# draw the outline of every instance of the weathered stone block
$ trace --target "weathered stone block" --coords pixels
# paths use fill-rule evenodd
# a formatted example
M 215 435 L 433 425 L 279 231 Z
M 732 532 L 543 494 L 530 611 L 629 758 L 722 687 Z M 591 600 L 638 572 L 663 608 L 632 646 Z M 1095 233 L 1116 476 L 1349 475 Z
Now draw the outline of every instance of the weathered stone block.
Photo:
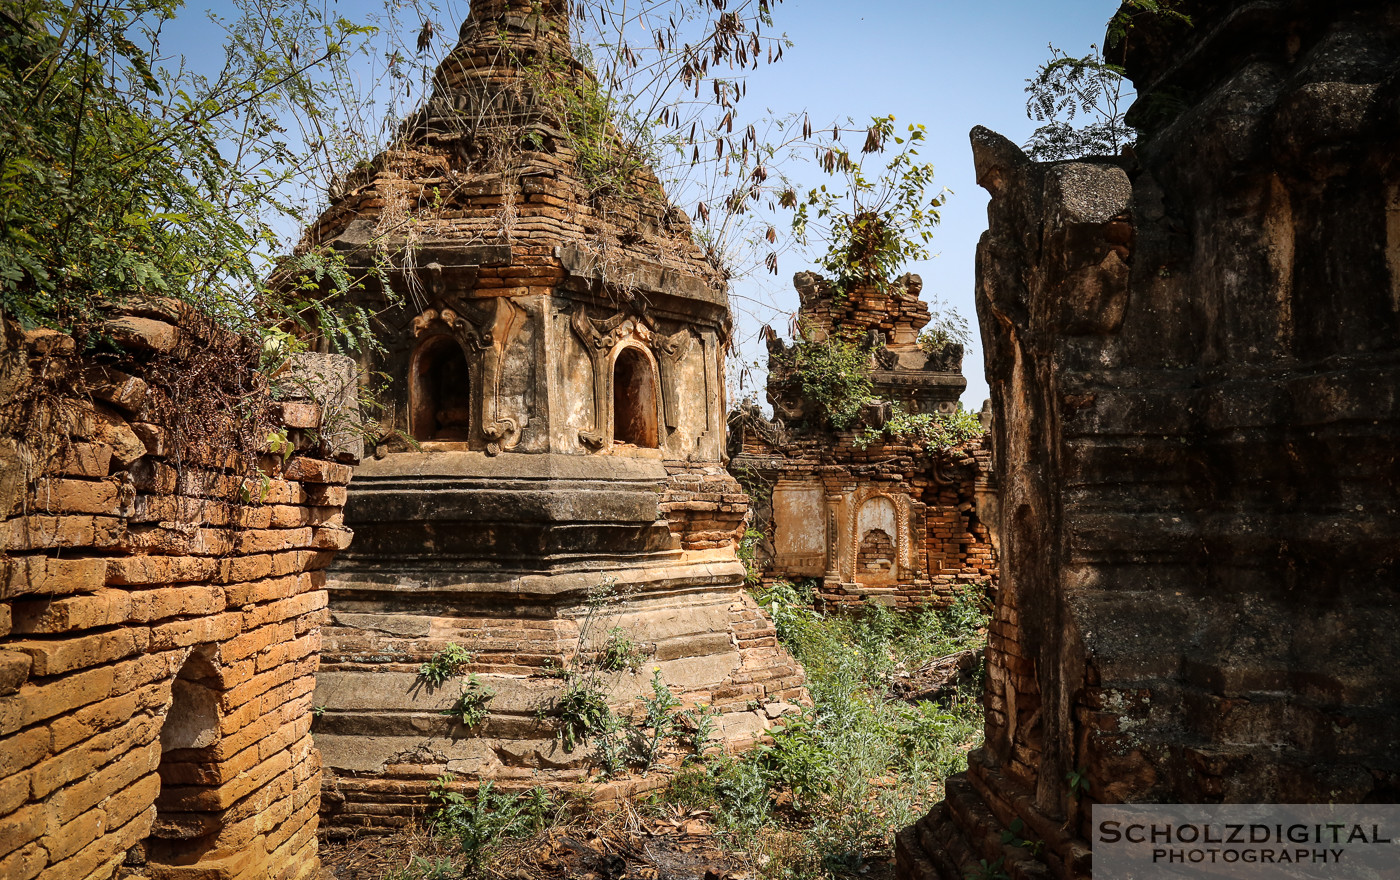
M 112 447 L 106 443 L 73 441 L 64 444 L 50 460 L 45 469 L 46 473 L 65 476 L 89 478 L 100 478 L 108 475 L 113 453 Z
M 131 597 L 123 591 L 101 589 L 94 593 L 54 599 L 34 599 L 14 602 L 11 608 L 13 613 L 12 632 L 28 634 L 39 633 L 54 634 L 115 625 L 127 620 L 131 605 Z
M 104 322 L 103 331 L 110 335 L 119 346 L 133 350 L 157 353 L 167 353 L 173 350 L 180 340 L 180 329 L 169 323 L 151 318 L 124 316 Z

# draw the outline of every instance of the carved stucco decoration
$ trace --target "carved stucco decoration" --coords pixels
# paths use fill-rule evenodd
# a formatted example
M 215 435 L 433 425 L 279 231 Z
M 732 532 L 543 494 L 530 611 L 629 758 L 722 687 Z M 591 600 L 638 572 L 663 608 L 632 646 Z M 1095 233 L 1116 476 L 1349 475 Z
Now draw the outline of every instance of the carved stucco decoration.
M 843 532 L 844 553 L 839 554 L 839 570 L 842 580 L 847 583 L 855 581 L 855 564 L 861 537 L 858 533 L 860 512 L 867 502 L 875 498 L 886 498 L 894 505 L 896 525 L 896 561 L 900 571 L 914 573 L 919 569 L 910 535 L 911 503 L 908 495 L 893 493 L 877 487 L 863 487 L 852 492 L 844 499 L 845 509 L 845 522 Z
M 523 427 L 528 423 L 528 414 L 520 414 L 518 418 L 502 414 L 500 391 L 507 351 L 528 320 L 528 311 L 505 297 L 488 300 L 484 315 L 475 319 L 450 308 L 428 309 L 412 320 L 415 339 L 438 333 L 447 333 L 457 340 L 466 355 L 476 413 L 480 416 L 477 425 L 488 455 L 495 455 L 518 445 Z
M 579 437 L 586 447 L 596 450 L 606 447 L 614 437 L 613 387 L 615 362 L 622 350 L 630 347 L 641 351 L 651 366 L 657 383 L 658 423 L 673 431 L 679 424 L 678 374 L 681 363 L 694 345 L 695 336 L 688 328 L 669 335 L 659 332 L 643 308 L 632 311 L 620 311 L 605 319 L 599 320 L 588 317 L 586 306 L 580 305 L 570 318 L 570 325 L 582 342 L 593 366 L 594 412 L 594 430 L 579 430 Z

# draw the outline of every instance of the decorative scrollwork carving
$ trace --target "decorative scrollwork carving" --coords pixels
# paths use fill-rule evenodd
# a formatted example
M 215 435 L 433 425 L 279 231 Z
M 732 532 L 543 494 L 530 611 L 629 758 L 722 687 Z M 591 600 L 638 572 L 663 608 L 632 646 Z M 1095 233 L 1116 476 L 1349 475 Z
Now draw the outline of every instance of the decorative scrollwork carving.
M 611 358 L 619 346 L 632 341 L 639 342 L 652 353 L 659 375 L 661 415 L 667 428 L 676 429 L 680 412 L 678 383 L 679 363 L 688 353 L 694 341 L 694 334 L 686 328 L 669 335 L 659 332 L 641 300 L 633 300 L 627 307 L 602 320 L 590 318 L 586 305 L 580 304 L 570 317 L 570 326 L 581 341 L 593 365 L 594 381 L 594 425 L 592 430 L 579 430 L 580 441 L 591 450 L 604 448 L 612 434 Z
M 507 298 L 496 298 L 494 302 L 494 318 L 489 333 L 484 336 L 492 341 L 483 352 L 483 407 L 482 432 L 487 441 L 486 452 L 491 456 L 518 444 L 522 425 L 514 419 L 501 414 L 500 399 L 500 387 L 506 351 L 510 343 L 523 326 L 527 315 L 525 310 Z

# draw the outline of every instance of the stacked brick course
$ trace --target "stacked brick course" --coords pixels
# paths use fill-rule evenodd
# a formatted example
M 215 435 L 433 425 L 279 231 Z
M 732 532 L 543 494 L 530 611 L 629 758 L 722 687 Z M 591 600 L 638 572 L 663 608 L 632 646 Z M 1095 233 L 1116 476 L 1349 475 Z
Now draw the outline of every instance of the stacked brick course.
M 669 478 L 659 509 L 680 546 L 686 550 L 707 550 L 733 547 L 742 534 L 744 521 L 749 508 L 749 498 L 742 487 L 722 466 L 689 462 L 671 461 L 665 463 Z
M 181 443 L 143 375 L 154 360 L 177 369 L 198 350 L 238 343 L 168 303 L 113 319 L 106 328 L 131 354 L 120 356 L 81 354 L 67 335 L 6 329 L 0 353 L 0 397 L 9 401 L 0 443 L 0 793 L 0 878 L 293 878 L 315 872 L 320 760 L 310 737 L 311 702 L 325 599 L 322 570 L 351 537 L 339 518 L 351 469 L 314 445 L 322 410 L 310 400 L 284 403 L 278 421 L 295 455 L 263 455 L 261 474 L 248 478 L 230 450 L 241 442 L 232 422 L 197 445 Z

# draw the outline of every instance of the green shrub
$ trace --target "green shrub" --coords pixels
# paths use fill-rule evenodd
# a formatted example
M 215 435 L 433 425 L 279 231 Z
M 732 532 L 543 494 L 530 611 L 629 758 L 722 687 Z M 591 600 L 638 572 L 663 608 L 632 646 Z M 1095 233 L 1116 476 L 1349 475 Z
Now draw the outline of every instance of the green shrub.
M 495 696 L 495 691 L 484 685 L 472 673 L 463 685 L 460 693 L 453 706 L 441 714 L 457 717 L 465 728 L 474 728 L 481 724 L 487 717 L 486 703 Z
M 855 423 L 863 406 L 872 399 L 873 387 L 870 376 L 872 366 L 870 352 L 861 346 L 833 336 L 820 341 L 802 339 L 779 355 L 779 367 L 790 372 L 799 385 L 804 399 L 818 407 L 820 416 L 826 419 L 838 430 L 846 429 Z
M 936 658 L 984 643 L 987 617 L 977 587 L 962 588 L 950 608 L 898 613 L 884 606 L 870 606 L 854 616 L 824 615 L 813 610 L 802 590 L 781 581 L 758 597 L 775 621 L 781 642 L 803 664 L 815 706 L 795 715 L 772 732 L 772 742 L 737 758 L 683 771 L 673 781 L 664 798 L 676 803 L 712 810 L 725 839 L 738 848 L 771 854 L 760 874 L 773 880 L 858 876 L 876 859 L 889 858 L 894 831 L 914 821 L 938 797 L 941 780 L 966 767 L 966 753 L 981 733 L 981 708 L 974 694 L 957 694 L 945 700 L 910 705 L 890 693 L 894 677 Z M 800 842 L 775 845 L 779 836 L 800 834 Z
M 751 587 L 756 586 L 761 582 L 762 570 L 758 555 L 758 547 L 765 535 L 760 531 L 748 526 L 739 542 L 736 552 L 739 559 L 745 570 L 745 584 Z
M 637 642 L 632 639 L 619 627 L 613 627 L 608 632 L 608 636 L 598 661 L 601 669 L 608 671 L 636 670 L 646 659 L 647 653 Z
M 553 712 L 558 722 L 558 732 L 566 752 L 571 752 L 595 735 L 607 732 L 616 724 L 606 696 L 589 679 L 573 678 L 567 682 L 554 704 Z
M 644 713 L 640 723 L 634 726 L 631 731 L 633 757 L 644 774 L 654 767 L 667 741 L 677 735 L 678 727 L 676 710 L 680 707 L 680 702 L 665 683 L 659 667 L 654 667 L 649 694 L 644 694 L 638 699 L 643 703 Z
M 958 445 L 981 436 L 984 432 L 978 414 L 960 408 L 954 413 L 909 413 L 902 405 L 895 403 L 892 407 L 892 414 L 882 428 L 865 428 L 855 439 L 854 444 L 861 449 L 886 437 L 912 441 L 931 451 Z
M 431 687 L 439 687 L 452 677 L 460 674 L 461 668 L 474 660 L 474 654 L 456 643 L 449 643 L 420 666 L 417 676 Z
M 438 777 L 428 794 L 430 803 L 429 818 L 437 833 L 455 838 L 469 870 L 476 870 L 486 861 L 495 847 L 503 843 L 535 834 L 547 825 L 557 810 L 551 795 L 544 788 L 535 788 L 519 795 L 496 793 L 490 781 L 483 782 L 473 798 L 451 788 L 456 777 L 449 773 Z

